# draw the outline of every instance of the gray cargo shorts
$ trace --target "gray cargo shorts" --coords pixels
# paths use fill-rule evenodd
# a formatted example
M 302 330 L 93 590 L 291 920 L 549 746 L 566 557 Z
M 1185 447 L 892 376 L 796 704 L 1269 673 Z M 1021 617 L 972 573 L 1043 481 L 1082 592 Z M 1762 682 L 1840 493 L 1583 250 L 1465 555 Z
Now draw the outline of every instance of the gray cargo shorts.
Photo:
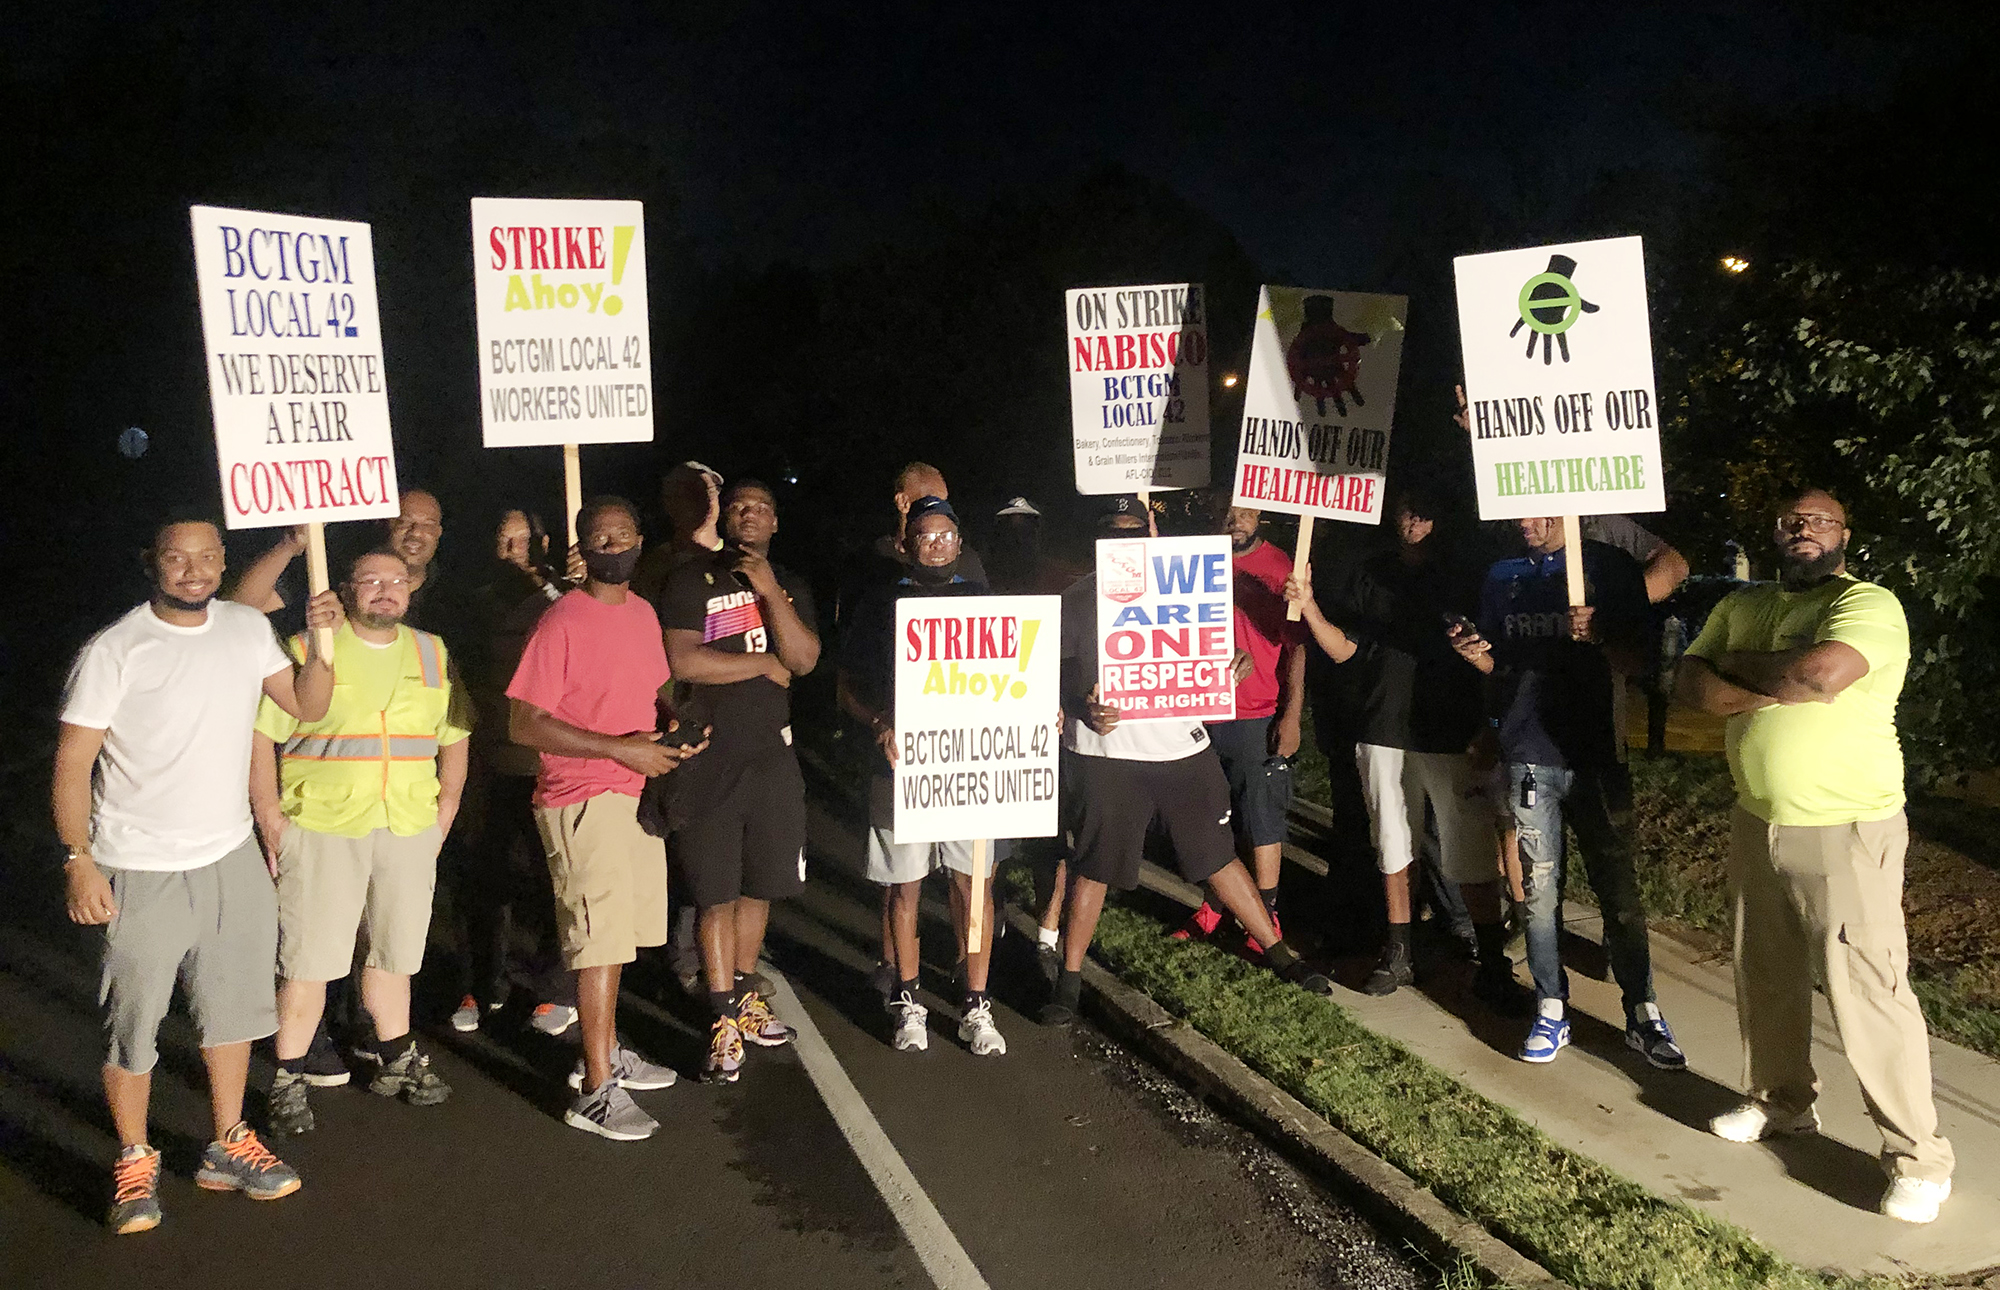
M 192 870 L 166 872 L 105 868 L 117 909 L 105 933 L 100 992 L 109 1063 L 135 1075 L 149 1072 L 158 1060 L 157 1035 L 168 1009 L 177 979 L 184 987 L 201 1046 L 211 1048 L 263 1038 L 276 1031 L 275 973 L 278 932 L 276 890 L 253 835 L 219 860 Z

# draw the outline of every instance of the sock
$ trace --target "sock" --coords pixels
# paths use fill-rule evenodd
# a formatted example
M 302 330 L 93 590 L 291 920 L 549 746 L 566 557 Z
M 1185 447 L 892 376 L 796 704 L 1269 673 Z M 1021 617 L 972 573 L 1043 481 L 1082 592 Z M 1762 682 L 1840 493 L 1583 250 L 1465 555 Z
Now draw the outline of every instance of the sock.
M 1481 971 L 1506 971 L 1509 966 L 1504 950 L 1508 938 L 1505 923 L 1475 924 L 1473 929 L 1478 947 L 1479 964 Z
M 1043 927 L 1038 929 L 1037 937 L 1038 944 L 1051 947 L 1058 946 L 1060 939 L 1060 928 Z
M 1300 961 L 1300 957 L 1285 939 L 1265 948 L 1264 956 L 1267 963 L 1276 971 L 1282 971 Z
M 1055 987 L 1053 1001 L 1074 1011 L 1080 1006 L 1081 978 L 1081 970 L 1071 971 L 1065 968 L 1059 972 Z
M 402 1056 L 406 1050 L 414 1045 L 414 1036 L 408 1031 L 394 1039 L 384 1039 L 378 1038 L 373 1041 L 374 1050 L 381 1061 L 386 1065 L 391 1064 Z
M 969 1012 L 988 1002 L 988 992 L 984 990 L 968 990 L 965 995 L 965 1010 Z
M 1278 887 L 1259 888 L 1259 893 L 1267 913 L 1276 914 L 1278 905 Z
M 739 998 L 737 990 L 731 989 L 722 991 L 710 990 L 708 994 L 711 1010 L 716 1017 L 735 1017 L 739 1010 Z
M 1401 950 L 1407 956 L 1410 950 L 1411 936 L 1411 923 L 1390 923 L 1388 926 L 1389 944 Z

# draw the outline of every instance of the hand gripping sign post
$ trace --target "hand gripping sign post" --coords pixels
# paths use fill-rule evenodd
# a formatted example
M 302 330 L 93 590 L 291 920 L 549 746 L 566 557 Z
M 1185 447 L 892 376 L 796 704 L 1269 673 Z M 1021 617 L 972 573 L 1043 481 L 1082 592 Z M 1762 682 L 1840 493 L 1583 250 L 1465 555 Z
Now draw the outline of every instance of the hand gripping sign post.
M 1570 604 L 1585 603 L 1578 516 L 1657 511 L 1665 508 L 1642 244 L 1636 236 L 1458 257 L 1455 264 L 1466 392 L 1480 517 L 1487 520 L 1560 515 L 1573 557 L 1566 560 Z
M 578 445 L 589 443 L 650 442 L 654 434 L 642 203 L 635 201 L 473 198 L 471 208 L 483 443 L 490 447 L 563 446 L 570 545 L 577 544 L 576 520 L 582 498 Z
M 306 525 L 309 585 L 315 595 L 328 588 L 323 526 L 326 521 L 394 517 L 399 505 L 369 224 L 194 205 L 190 220 L 226 522 L 230 529 Z M 315 643 L 321 657 L 331 658 L 332 632 L 321 628 Z
M 1376 525 L 1380 520 L 1407 301 L 1405 297 L 1264 286 L 1260 296 L 1231 504 L 1301 516 L 1294 565 L 1302 568 L 1309 560 L 1314 521 L 1318 516 Z M 1297 621 L 1301 610 L 1291 605 L 1287 618 Z
M 1066 293 L 1074 458 L 1078 493 L 1086 495 L 1136 493 L 1149 503 L 1151 490 L 1206 486 L 1210 477 L 1209 367 L 1204 288 L 1199 283 L 1149 286 L 1072 289 Z
M 1234 720 L 1233 561 L 1228 537 L 1218 536 L 1098 540 L 1097 549 L 1099 695 L 1102 702 L 1120 709 L 1120 721 L 1177 719 Z
M 897 605 L 895 684 L 894 832 L 897 843 L 974 841 L 970 940 L 975 945 L 982 941 L 990 839 L 1054 836 L 1057 828 L 1060 596 L 943 596 L 903 598 Z

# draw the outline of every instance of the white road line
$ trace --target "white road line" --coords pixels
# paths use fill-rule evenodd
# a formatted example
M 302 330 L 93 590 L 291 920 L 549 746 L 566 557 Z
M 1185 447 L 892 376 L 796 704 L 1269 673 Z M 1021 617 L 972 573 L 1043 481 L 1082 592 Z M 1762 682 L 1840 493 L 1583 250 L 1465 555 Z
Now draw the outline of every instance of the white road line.
M 786 1021 L 798 1031 L 795 1045 L 803 1065 L 832 1116 L 904 1232 L 938 1290 L 990 1290 L 986 1282 L 859 1093 L 786 980 L 765 961 L 759 968 L 772 983 L 774 1000 Z

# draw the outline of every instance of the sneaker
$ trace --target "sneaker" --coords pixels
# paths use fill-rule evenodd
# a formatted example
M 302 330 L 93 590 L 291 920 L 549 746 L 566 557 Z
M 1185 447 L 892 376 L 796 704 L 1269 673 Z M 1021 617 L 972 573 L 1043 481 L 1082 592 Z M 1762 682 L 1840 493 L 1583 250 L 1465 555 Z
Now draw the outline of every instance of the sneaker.
M 1331 997 L 1334 993 L 1334 982 L 1324 974 L 1312 968 L 1301 958 L 1276 973 L 1280 978 L 1309 992 L 1324 997 Z
M 1264 946 L 1253 936 L 1246 933 L 1244 945 L 1244 952 L 1251 957 L 1260 957 L 1264 951 Z M 1267 910 L 1273 927 L 1277 934 L 1278 939 L 1284 938 L 1279 918 L 1275 911 Z
M 738 991 L 753 991 L 763 998 L 768 999 L 772 992 L 771 982 L 761 972 L 755 971 L 747 972 L 737 971 L 734 977 L 735 985 Z
M 958 1028 L 958 1038 L 967 1045 L 975 1056 L 1005 1055 L 1007 1043 L 994 1022 L 991 1002 L 983 1000 L 976 1005 L 965 1010 Z
M 315 1087 L 334 1087 L 349 1084 L 351 1073 L 323 1025 L 315 1031 L 301 1067 L 307 1083 Z
M 704 1082 L 736 1082 L 744 1059 L 744 1044 L 737 1018 L 725 1016 L 717 1019 L 712 1027 L 711 1044 L 703 1067 L 702 1078 Z
M 1938 1217 L 1940 1206 L 1951 1194 L 1951 1182 L 1949 1178 L 1939 1181 L 1929 1181 L 1908 1177 L 1896 1177 L 1891 1183 L 1880 1203 L 1880 1212 L 1886 1216 L 1906 1222 L 1919 1224 L 1930 1223 Z
M 1729 1141 L 1741 1143 L 1753 1143 L 1767 1138 L 1817 1133 L 1821 1125 L 1815 1108 L 1811 1107 L 1796 1113 L 1779 1112 L 1764 1103 L 1752 1100 L 1710 1120 L 1709 1129 L 1715 1135 Z
M 387 1097 L 400 1097 L 412 1106 L 428 1106 L 440 1104 L 450 1096 L 450 1086 L 430 1068 L 430 1060 L 413 1039 L 395 1059 L 383 1063 L 370 1082 L 369 1091 Z
M 611 1078 L 629 1091 L 647 1091 L 663 1089 L 673 1086 L 678 1080 L 677 1073 L 668 1067 L 648 1062 L 622 1043 L 615 1043 L 611 1055 Z M 580 1058 L 568 1079 L 569 1087 L 580 1092 L 585 1078 L 585 1064 Z
M 1517 1056 L 1523 1062 L 1541 1064 L 1551 1063 L 1559 1051 L 1570 1043 L 1571 1027 L 1565 1016 L 1552 1017 L 1545 1014 L 1537 1017 Z
M 534 1029 L 546 1035 L 557 1036 L 566 1032 L 578 1019 L 577 1008 L 561 1004 L 543 1003 L 536 1006 L 531 1014 L 530 1023 Z
M 475 1032 L 479 1029 L 480 1017 L 480 1006 L 473 995 L 467 993 L 461 1000 L 457 1008 L 451 1015 L 450 1022 L 454 1030 L 463 1033 Z
M 581 1094 L 564 1114 L 564 1122 L 570 1126 L 616 1141 L 635 1141 L 647 1139 L 659 1128 L 659 1123 L 638 1107 L 615 1077 L 588 1094 Z
M 1038 1019 L 1042 1026 L 1055 1029 L 1067 1029 L 1076 1023 L 1077 1015 L 1075 1007 L 1056 999 L 1052 999 L 1041 1008 Z
M 1384 946 L 1379 962 L 1363 985 L 1363 992 L 1371 996 L 1381 997 L 1393 994 L 1397 988 L 1414 984 L 1414 971 L 1409 945 L 1392 940 Z
M 1650 1065 L 1663 1070 L 1685 1070 L 1688 1063 L 1685 1055 L 1675 1042 L 1673 1035 L 1655 1003 L 1641 1004 L 1629 1019 L 1626 1031 L 1626 1041 L 1629 1047 L 1643 1054 Z
M 1472 993 L 1498 1015 L 1513 1018 L 1526 1018 L 1534 1013 L 1534 1002 L 1532 993 L 1515 979 L 1511 963 L 1503 960 L 1492 965 L 1481 963 L 1475 970 L 1471 985 Z
M 302 1184 L 298 1174 L 266 1148 L 247 1124 L 239 1122 L 222 1140 L 210 1143 L 205 1150 L 194 1180 L 199 1187 L 216 1191 L 239 1190 L 255 1200 L 274 1200 L 296 1192 Z
M 891 1046 L 897 1051 L 926 1051 L 928 1043 L 927 1009 L 905 996 L 889 1004 L 889 1012 L 896 1021 Z
M 306 1095 L 310 1086 L 307 1075 L 282 1066 L 277 1073 L 267 1103 L 267 1123 L 273 1134 L 298 1135 L 311 1131 L 315 1126 L 315 1119 Z
M 796 1036 L 796 1031 L 778 1019 L 756 990 L 746 990 L 740 997 L 737 1024 L 744 1040 L 757 1046 L 774 1047 L 790 1043 Z
M 114 1194 L 107 1218 L 107 1226 L 116 1234 L 131 1234 L 146 1231 L 158 1226 L 161 1220 L 158 1189 L 161 1166 L 159 1151 L 147 1145 L 135 1145 L 124 1150 L 115 1164 L 112 1177 Z
M 1214 933 L 1221 921 L 1221 914 L 1204 901 L 1194 912 L 1184 925 L 1170 934 L 1170 939 L 1183 940 L 1208 937 Z

